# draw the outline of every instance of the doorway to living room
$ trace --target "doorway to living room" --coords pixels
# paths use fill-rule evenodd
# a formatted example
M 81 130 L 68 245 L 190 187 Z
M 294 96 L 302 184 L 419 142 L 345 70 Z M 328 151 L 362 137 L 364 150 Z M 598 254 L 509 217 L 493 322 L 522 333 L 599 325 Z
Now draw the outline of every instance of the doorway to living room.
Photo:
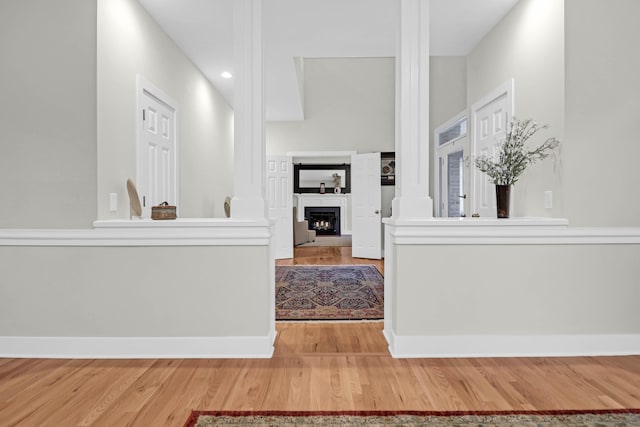
M 343 152 L 300 152 L 283 155 L 270 155 L 267 159 L 267 198 L 270 218 L 275 222 L 274 237 L 276 249 L 275 259 L 293 258 L 293 246 L 352 247 L 352 256 L 357 258 L 378 259 L 382 258 L 382 215 L 381 154 L 377 152 L 369 153 Z M 386 204 L 390 205 L 390 198 L 386 197 Z

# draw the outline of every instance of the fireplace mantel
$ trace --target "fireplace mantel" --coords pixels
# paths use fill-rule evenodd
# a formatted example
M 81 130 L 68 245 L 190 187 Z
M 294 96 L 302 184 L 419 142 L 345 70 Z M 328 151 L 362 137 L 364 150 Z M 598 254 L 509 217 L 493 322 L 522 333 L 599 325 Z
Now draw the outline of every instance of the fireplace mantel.
M 351 214 L 350 209 L 351 202 L 349 194 L 337 194 L 333 193 L 321 194 L 313 194 L 294 194 L 294 200 L 297 201 L 297 220 L 301 221 L 304 220 L 304 207 L 340 207 L 340 224 L 341 234 L 351 234 L 350 221 L 347 220 Z

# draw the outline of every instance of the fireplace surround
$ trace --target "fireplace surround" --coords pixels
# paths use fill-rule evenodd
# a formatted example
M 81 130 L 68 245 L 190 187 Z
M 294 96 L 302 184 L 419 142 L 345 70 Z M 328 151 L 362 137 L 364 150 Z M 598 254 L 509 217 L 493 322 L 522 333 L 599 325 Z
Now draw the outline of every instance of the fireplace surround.
M 306 207 L 340 207 L 340 231 L 341 235 L 351 235 L 350 215 L 351 207 L 350 194 L 340 194 L 328 193 L 323 195 L 319 194 L 294 194 L 294 205 L 297 206 L 297 220 L 301 221 L 306 219 L 305 212 Z

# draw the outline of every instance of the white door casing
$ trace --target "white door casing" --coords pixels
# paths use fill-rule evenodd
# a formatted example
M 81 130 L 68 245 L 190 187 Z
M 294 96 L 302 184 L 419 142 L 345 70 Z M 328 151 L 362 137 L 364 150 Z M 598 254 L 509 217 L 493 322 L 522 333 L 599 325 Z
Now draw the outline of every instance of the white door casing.
M 293 214 L 292 210 L 293 186 L 292 159 L 290 156 L 267 156 L 266 168 L 267 176 L 267 196 L 268 212 L 269 218 L 276 222 L 274 227 L 275 235 L 273 240 L 275 248 L 275 258 L 280 259 L 293 258 Z
M 490 157 L 495 157 L 499 147 L 504 139 L 508 123 L 512 120 L 514 113 L 514 103 L 513 99 L 514 81 L 511 79 L 474 104 L 471 109 L 472 125 L 472 137 L 471 148 L 472 160 L 481 155 L 486 155 Z M 487 175 L 478 170 L 472 162 L 471 183 L 471 213 L 478 213 L 481 217 L 496 218 L 495 186 Z
M 352 209 L 352 256 L 358 258 L 381 259 L 381 189 L 380 166 L 380 153 L 352 154 L 351 175 Z
M 171 205 L 177 206 L 178 197 L 177 128 L 177 118 L 178 114 L 177 105 L 169 96 L 139 75 L 137 81 L 137 102 L 138 108 L 137 131 L 137 173 L 136 182 L 143 206 L 143 217 L 150 218 L 151 207 L 166 201 Z

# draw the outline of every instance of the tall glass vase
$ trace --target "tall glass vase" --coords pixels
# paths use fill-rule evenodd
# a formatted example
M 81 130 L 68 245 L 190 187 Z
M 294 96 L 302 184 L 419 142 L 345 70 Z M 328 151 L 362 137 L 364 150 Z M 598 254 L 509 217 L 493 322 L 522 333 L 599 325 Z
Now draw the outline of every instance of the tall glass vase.
M 497 214 L 497 218 L 509 218 L 510 210 L 510 195 L 511 185 L 495 185 L 496 189 L 496 198 Z

